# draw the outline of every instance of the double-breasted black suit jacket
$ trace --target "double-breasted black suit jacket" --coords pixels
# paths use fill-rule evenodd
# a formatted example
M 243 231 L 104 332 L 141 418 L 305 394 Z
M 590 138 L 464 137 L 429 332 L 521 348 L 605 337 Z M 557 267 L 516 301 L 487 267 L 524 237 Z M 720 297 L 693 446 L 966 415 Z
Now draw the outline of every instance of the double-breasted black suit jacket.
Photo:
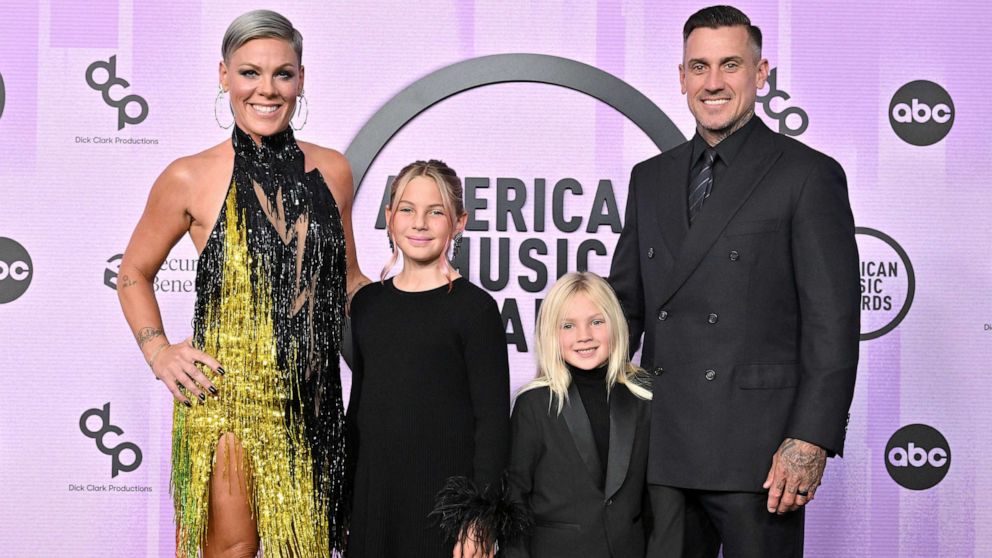
M 844 172 L 836 161 L 790 138 L 774 133 L 758 120 L 728 168 L 716 174 L 713 192 L 690 227 L 687 215 L 687 192 L 692 144 L 688 142 L 636 165 L 632 171 L 625 224 L 614 254 L 610 279 L 629 321 L 633 351 L 643 332 L 642 366 L 654 375 L 649 483 L 693 489 L 760 492 L 776 449 L 787 436 L 811 442 L 837 454 L 841 454 L 858 361 L 860 298 L 859 262 Z
M 508 480 L 514 496 L 528 505 L 534 516 L 535 524 L 530 536 L 505 546 L 501 556 L 516 558 L 642 558 L 645 551 L 645 536 L 642 518 L 648 446 L 649 402 L 637 398 L 623 385 L 616 385 L 610 393 L 610 430 L 608 464 L 600 463 L 590 423 L 575 384 L 569 388 L 569 397 L 561 414 L 557 414 L 556 402 L 550 405 L 550 391 L 546 388 L 533 389 L 518 395 L 511 418 L 512 445 Z M 606 469 L 604 488 L 598 487 L 604 465 Z

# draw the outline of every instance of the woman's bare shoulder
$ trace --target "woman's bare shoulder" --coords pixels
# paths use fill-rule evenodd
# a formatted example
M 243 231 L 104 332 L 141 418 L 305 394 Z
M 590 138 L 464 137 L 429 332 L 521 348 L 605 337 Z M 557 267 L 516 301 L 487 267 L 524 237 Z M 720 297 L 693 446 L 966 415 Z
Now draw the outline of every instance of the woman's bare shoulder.
M 168 165 L 159 178 L 159 182 L 178 187 L 190 188 L 207 183 L 215 182 L 214 178 L 220 175 L 229 175 L 233 164 L 234 155 L 230 140 L 225 141 L 198 153 L 178 158 Z
M 297 143 L 307 158 L 312 158 L 317 164 L 340 165 L 348 165 L 348 161 L 342 153 L 334 149 L 325 147 L 312 143 L 298 140 Z
M 350 165 L 346 157 L 339 151 L 308 142 L 298 141 L 299 147 L 309 161 L 308 167 L 312 166 L 317 168 L 321 173 L 331 189 L 336 191 L 340 187 L 345 187 L 350 191 L 352 178 Z

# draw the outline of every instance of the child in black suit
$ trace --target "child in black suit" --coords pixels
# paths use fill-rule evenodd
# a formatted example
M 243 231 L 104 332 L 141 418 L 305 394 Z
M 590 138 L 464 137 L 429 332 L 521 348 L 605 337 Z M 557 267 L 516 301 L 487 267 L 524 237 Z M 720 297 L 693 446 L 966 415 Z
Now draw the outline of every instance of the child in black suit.
M 609 283 L 591 272 L 566 274 L 554 286 L 541 306 L 535 330 L 538 376 L 520 390 L 511 418 L 512 437 L 509 482 L 514 499 L 530 508 L 535 522 L 529 536 L 505 544 L 504 557 L 642 557 L 645 551 L 645 535 L 641 513 L 646 501 L 645 480 L 647 463 L 650 392 L 640 370 L 628 361 L 628 328 L 618 301 Z

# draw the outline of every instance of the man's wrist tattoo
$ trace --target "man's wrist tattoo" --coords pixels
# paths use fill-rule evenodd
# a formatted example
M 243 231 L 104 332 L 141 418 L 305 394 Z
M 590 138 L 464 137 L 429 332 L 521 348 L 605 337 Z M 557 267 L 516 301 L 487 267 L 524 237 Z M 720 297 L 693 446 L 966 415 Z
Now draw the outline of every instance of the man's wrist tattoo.
M 157 337 L 165 335 L 162 329 L 146 327 L 139 330 L 135 336 L 140 348 L 142 347 L 148 342 Z

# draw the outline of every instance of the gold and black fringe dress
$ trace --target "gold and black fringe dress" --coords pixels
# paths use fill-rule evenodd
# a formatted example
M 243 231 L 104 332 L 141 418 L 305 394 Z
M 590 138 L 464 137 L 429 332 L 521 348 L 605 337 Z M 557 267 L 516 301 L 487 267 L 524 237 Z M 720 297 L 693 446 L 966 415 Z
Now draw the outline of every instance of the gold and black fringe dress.
M 237 465 L 217 462 L 215 452 L 222 434 L 232 432 L 244 448 L 244 467 L 250 478 L 248 495 L 266 558 L 323 558 L 343 549 L 347 523 L 343 405 L 338 362 L 346 291 L 346 247 L 342 224 L 333 196 L 317 170 L 305 173 L 304 158 L 290 129 L 263 139 L 261 146 L 235 126 L 233 136 L 235 160 L 230 187 L 216 224 L 199 259 L 196 282 L 197 297 L 193 322 L 195 346 L 214 356 L 226 369 L 223 378 L 204 368 L 219 390 L 219 397 L 188 408 L 177 403 L 174 413 L 172 483 L 178 532 L 178 556 L 195 557 L 205 540 L 208 514 L 208 490 L 212 469 Z

